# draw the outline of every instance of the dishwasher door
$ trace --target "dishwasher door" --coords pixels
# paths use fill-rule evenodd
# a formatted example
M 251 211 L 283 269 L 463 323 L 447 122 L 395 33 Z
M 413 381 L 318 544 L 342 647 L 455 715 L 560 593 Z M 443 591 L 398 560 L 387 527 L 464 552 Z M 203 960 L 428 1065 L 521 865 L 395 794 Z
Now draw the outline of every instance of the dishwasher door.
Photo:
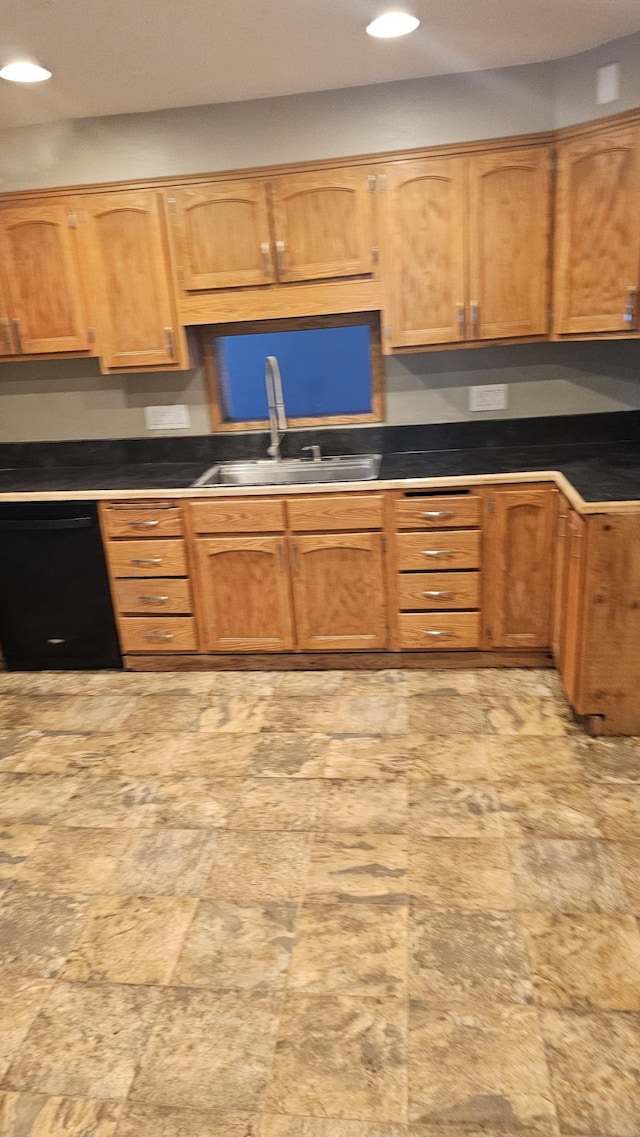
M 90 502 L 0 503 L 0 643 L 8 669 L 15 670 L 121 668 L 122 664 L 95 504 Z

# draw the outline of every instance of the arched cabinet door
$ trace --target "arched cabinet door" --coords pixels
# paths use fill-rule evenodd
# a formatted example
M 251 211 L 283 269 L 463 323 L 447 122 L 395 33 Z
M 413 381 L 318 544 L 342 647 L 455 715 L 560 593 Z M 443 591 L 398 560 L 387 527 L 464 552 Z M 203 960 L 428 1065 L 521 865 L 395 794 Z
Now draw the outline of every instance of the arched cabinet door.
M 484 592 L 483 601 L 485 646 L 489 648 L 547 648 L 550 644 L 551 591 L 553 555 L 553 533 L 556 492 L 551 486 L 530 488 L 496 489 L 489 498 L 483 537 L 484 541 L 483 570 Z
M 600 332 L 633 332 L 638 330 L 638 288 L 640 280 L 640 129 L 634 126 L 616 130 L 605 130 L 561 145 L 559 150 L 556 206 L 554 330 L 561 335 Z
M 220 289 L 261 285 L 275 282 L 274 253 L 271 240 L 266 182 L 259 180 L 245 180 L 214 183 L 176 190 L 168 199 L 176 237 L 179 281 L 185 291 Z
M 257 651 L 264 652 L 292 650 L 293 646 L 293 626 L 285 539 L 281 537 L 257 536 L 196 538 L 197 597 L 200 609 L 201 639 L 204 649 L 211 652 Z
M 0 353 L 23 355 L 63 352 L 88 351 L 92 338 L 86 313 L 75 242 L 76 230 L 76 215 L 66 199 L 59 199 L 0 209 L 0 257 L 4 280 L 4 299 L 0 303 Z
M 359 533 L 297 535 L 291 539 L 292 578 L 298 646 L 302 650 L 369 650 L 385 648 L 387 644 L 387 626 L 382 541 L 382 533 Z

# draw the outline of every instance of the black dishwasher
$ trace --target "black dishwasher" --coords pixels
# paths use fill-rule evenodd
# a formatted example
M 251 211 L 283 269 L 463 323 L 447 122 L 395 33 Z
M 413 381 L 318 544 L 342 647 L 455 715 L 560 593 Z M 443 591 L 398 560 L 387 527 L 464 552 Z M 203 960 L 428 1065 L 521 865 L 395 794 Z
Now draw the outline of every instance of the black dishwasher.
M 96 508 L 92 502 L 52 502 L 0 503 L 0 645 L 9 670 L 74 669 L 122 668 Z

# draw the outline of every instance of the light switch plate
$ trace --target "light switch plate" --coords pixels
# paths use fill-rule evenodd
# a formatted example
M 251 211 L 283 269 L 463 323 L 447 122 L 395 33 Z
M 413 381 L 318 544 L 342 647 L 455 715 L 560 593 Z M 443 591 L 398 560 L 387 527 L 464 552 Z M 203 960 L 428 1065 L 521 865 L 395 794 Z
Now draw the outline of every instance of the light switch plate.
M 613 63 L 600 67 L 597 71 L 596 100 L 598 104 L 602 104 L 617 100 L 620 96 L 620 63 Z
M 180 404 L 172 405 L 148 406 L 144 408 L 146 430 L 161 430 L 188 429 L 191 425 L 188 405 Z
M 508 403 L 508 388 L 506 384 L 492 384 L 494 385 L 470 386 L 469 391 L 469 411 L 475 411 L 506 410 Z

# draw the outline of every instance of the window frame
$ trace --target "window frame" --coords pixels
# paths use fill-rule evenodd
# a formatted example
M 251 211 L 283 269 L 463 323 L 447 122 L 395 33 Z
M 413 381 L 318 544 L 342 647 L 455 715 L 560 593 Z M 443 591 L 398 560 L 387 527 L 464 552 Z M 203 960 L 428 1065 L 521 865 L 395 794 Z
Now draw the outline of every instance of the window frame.
M 261 334 L 272 332 L 355 326 L 368 326 L 370 330 L 371 390 L 371 411 L 362 413 L 293 418 L 287 417 L 290 428 L 307 428 L 380 422 L 384 421 L 384 393 L 380 319 L 378 311 L 320 316 L 302 317 L 210 325 L 200 331 L 200 340 L 205 371 L 211 428 L 212 432 L 241 431 L 263 431 L 269 428 L 269 418 L 228 422 L 224 419 L 216 356 L 216 342 L 218 338 L 234 335 Z

